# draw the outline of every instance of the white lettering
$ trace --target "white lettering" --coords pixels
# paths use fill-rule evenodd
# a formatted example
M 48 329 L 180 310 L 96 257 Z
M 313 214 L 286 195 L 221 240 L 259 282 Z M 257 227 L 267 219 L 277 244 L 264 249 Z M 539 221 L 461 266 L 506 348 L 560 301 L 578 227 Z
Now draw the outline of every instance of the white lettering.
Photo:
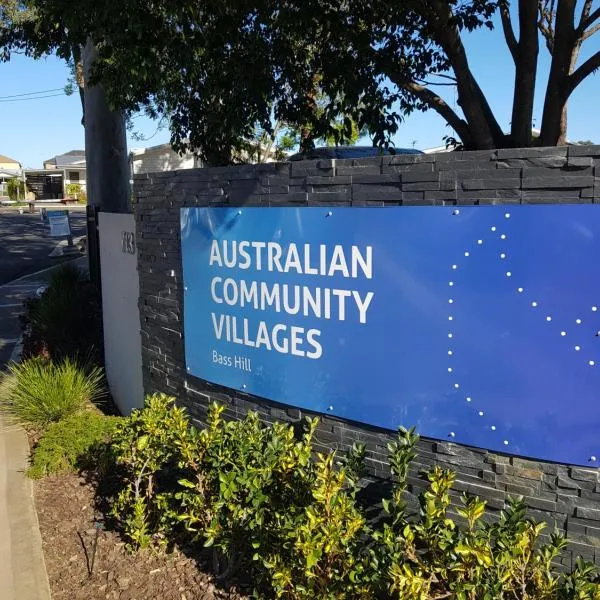
M 286 326 L 282 324 L 278 324 L 274 326 L 272 334 L 273 342 L 273 346 L 278 352 L 283 353 L 288 353 L 288 339 L 286 338 L 283 339 L 283 344 L 279 344 L 278 333 L 283 332 L 287 330 Z
M 318 269 L 310 266 L 311 248 L 310 244 L 304 244 L 304 272 L 309 275 L 318 275 L 319 273 Z
M 239 295 L 237 285 L 235 280 L 231 278 L 227 278 L 224 282 L 223 289 L 223 293 L 224 299 L 227 304 L 231 306 L 237 304 Z
M 262 249 L 266 246 L 265 242 L 258 242 L 254 241 L 251 245 L 256 251 L 255 258 L 255 268 L 260 271 L 262 268 Z
M 359 317 L 360 323 L 366 323 L 366 314 L 370 304 L 374 296 L 374 292 L 371 291 L 366 294 L 364 302 L 361 297 L 360 292 L 354 290 L 352 293 L 359 311 Z
M 222 278 L 220 277 L 214 277 L 211 282 L 211 294 L 214 302 L 219 304 L 223 302 L 223 300 L 222 299 L 217 297 L 215 287 L 216 289 L 216 284 L 222 282 Z
M 350 276 L 348 268 L 343 249 L 342 245 L 335 245 L 328 273 L 330 277 L 334 275 L 337 271 L 341 271 L 342 275 L 347 278 Z
M 302 267 L 299 254 L 295 243 L 290 243 L 288 250 L 286 260 L 284 268 L 284 272 L 288 273 L 290 269 L 295 269 L 297 273 L 302 274 Z
M 363 257 L 358 247 L 353 245 L 352 248 L 352 278 L 358 278 L 358 267 L 359 265 L 364 275 L 368 279 L 372 279 L 372 246 L 366 246 L 366 257 Z
M 239 262 L 237 266 L 241 269 L 246 269 L 250 268 L 251 264 L 251 259 L 250 255 L 246 249 L 251 245 L 248 241 L 241 241 L 238 245 L 238 250 L 239 254 L 244 260 L 243 262 Z
M 213 324 L 214 329 L 216 338 L 220 340 L 222 335 L 223 329 L 224 319 L 224 315 L 220 315 L 219 318 L 219 323 L 217 326 L 217 319 L 215 313 L 211 313 Z
M 283 271 L 283 269 L 280 261 L 282 254 L 282 250 L 281 246 L 277 243 L 273 242 L 269 242 L 267 246 L 268 256 L 268 271 L 274 271 L 274 265 L 276 265 L 278 273 Z
M 298 347 L 302 345 L 303 341 L 301 334 L 304 333 L 304 329 L 296 326 L 291 326 L 291 354 L 297 356 L 304 356 L 305 352 Z
M 213 239 L 211 245 L 211 249 L 209 262 L 209 266 L 212 266 L 215 262 L 221 267 L 223 266 L 219 250 L 218 240 Z
M 314 338 L 318 338 L 321 334 L 321 331 L 316 329 L 310 329 L 307 333 L 307 342 L 313 347 L 313 351 L 307 351 L 306 354 L 307 357 L 313 359 L 317 359 L 321 357 L 323 352 L 322 349 L 322 345 Z
M 339 298 L 338 305 L 338 317 L 340 321 L 345 321 L 345 299 L 353 294 L 349 290 L 345 290 L 333 289 L 331 293 Z

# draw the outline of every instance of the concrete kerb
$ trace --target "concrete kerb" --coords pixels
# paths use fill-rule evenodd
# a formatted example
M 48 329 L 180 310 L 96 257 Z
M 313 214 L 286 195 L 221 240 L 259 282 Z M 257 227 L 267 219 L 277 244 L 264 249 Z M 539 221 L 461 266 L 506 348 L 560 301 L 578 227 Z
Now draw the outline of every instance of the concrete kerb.
M 15 345 L 12 352 L 9 360 L 9 364 L 12 363 L 16 363 L 20 362 L 22 354 L 23 348 L 23 336 L 21 335 Z
M 4 600 L 51 600 L 51 594 L 42 547 L 42 543 L 33 490 L 33 482 L 23 474 L 28 465 L 29 445 L 25 431 L 20 427 L 4 423 L 0 416 L 0 532 L 0 597 Z
M 23 474 L 29 464 L 29 445 L 26 433 L 22 427 L 4 422 L 0 414 L 0 532 L 0 599 L 5 600 L 51 600 L 51 595 L 44 557 L 32 481 Z M 0 287 L 7 287 L 28 280 L 36 284 L 41 277 L 45 279 L 52 271 L 62 265 L 86 260 L 85 255 L 16 279 Z M 20 361 L 23 348 L 21 335 L 13 350 L 9 361 L 17 363 Z
M 34 279 L 40 275 L 51 272 L 61 266 L 79 261 L 83 262 L 84 259 L 88 259 L 86 255 L 80 256 L 71 260 L 60 262 L 62 263 L 45 268 L 30 274 L 21 276 L 9 282 L 0 285 L 0 289 L 12 286 L 18 282 L 30 279 Z

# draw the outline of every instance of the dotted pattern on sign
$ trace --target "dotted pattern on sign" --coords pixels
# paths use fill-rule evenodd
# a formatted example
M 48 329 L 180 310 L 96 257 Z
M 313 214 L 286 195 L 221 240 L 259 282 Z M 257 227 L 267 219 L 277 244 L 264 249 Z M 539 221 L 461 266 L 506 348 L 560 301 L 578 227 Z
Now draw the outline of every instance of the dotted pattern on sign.
M 517 294 L 525 298 L 531 309 L 536 310 L 541 309 L 541 303 L 539 298 L 532 296 L 527 300 L 528 294 L 524 287 L 518 285 L 515 289 Z M 501 230 L 495 225 L 490 225 L 490 232 L 503 243 L 508 239 L 508 234 Z M 470 395 L 464 395 L 465 400 L 481 419 L 485 417 L 484 411 L 476 408 L 477 403 Z M 454 262 L 451 266 L 452 274 L 448 284 L 451 289 L 456 285 L 455 277 L 460 265 Z M 449 374 L 453 374 L 454 370 L 452 361 L 454 357 L 454 351 L 451 345 L 447 353 L 450 364 L 447 369 Z M 503 247 L 498 257 L 504 266 L 509 260 L 508 249 Z M 580 315 L 573 320 L 577 332 L 576 336 L 580 336 L 582 331 L 580 327 L 584 322 Z M 570 346 L 575 352 L 581 352 L 585 348 L 580 340 Z M 588 368 L 597 366 L 597 360 L 588 354 L 586 360 Z M 554 324 L 552 315 L 539 310 L 548 324 Z M 570 336 L 569 330 L 563 328 L 558 331 L 559 337 L 566 338 Z M 454 381 L 451 386 L 454 392 L 461 390 L 461 382 Z M 495 433 L 498 429 L 497 424 L 488 423 L 484 426 Z M 513 273 L 509 268 L 505 268 L 504 275 L 507 279 L 513 279 Z M 481 238 L 476 240 L 474 245 L 475 249 L 483 246 L 485 240 Z M 600 314 L 599 305 L 594 305 L 590 307 L 592 313 Z M 453 324 L 456 316 L 451 311 L 447 320 Z M 448 334 L 449 341 L 455 338 L 455 327 Z M 468 260 L 472 255 L 472 250 L 465 250 L 464 257 Z M 454 305 L 456 300 L 452 295 L 448 300 L 449 305 Z M 504 215 L 505 222 L 511 218 L 511 214 L 507 211 Z M 456 209 L 451 213 L 455 216 L 460 216 L 460 210 Z M 596 456 L 590 456 L 588 462 L 597 462 Z M 452 438 L 456 438 L 456 432 L 452 431 L 447 435 Z M 510 442 L 505 438 L 502 442 L 504 446 L 508 446 Z M 600 338 L 600 330 L 593 335 Z

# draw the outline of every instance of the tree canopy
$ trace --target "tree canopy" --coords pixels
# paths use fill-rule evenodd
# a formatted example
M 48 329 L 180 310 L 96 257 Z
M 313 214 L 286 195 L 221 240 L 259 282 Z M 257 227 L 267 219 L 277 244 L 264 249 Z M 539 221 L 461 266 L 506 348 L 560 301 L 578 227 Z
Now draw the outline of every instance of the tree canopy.
M 416 110 L 436 110 L 451 126 L 465 149 L 561 144 L 565 141 L 568 98 L 575 88 L 600 66 L 600 50 L 579 64 L 579 53 L 585 41 L 600 29 L 600 8 L 591 0 L 517 0 L 510 5 L 508 0 L 409 0 L 374 3 L 370 0 L 210 0 L 201 3 L 177 0 L 123 0 L 116 5 L 111 0 L 80 0 L 76 11 L 68 0 L 0 0 L 0 47 L 8 59 L 11 48 L 37 55 L 52 51 L 69 60 L 90 36 L 99 50 L 92 78 L 103 83 L 114 106 L 129 111 L 147 110 L 150 115 L 168 115 L 174 148 L 195 150 L 211 163 L 227 163 L 245 140 L 252 139 L 257 127 L 271 134 L 276 122 L 285 123 L 305 134 L 304 143 L 331 136 L 340 143 L 352 138 L 357 129 L 368 129 L 376 145 L 387 145 L 406 114 Z M 493 28 L 495 15 L 502 26 L 509 54 L 515 63 L 515 84 L 506 90 L 514 97 L 510 132 L 504 132 L 472 70 L 462 36 L 478 28 Z M 543 92 L 545 100 L 540 136 L 531 138 L 534 95 L 543 86 L 536 81 L 540 41 L 551 55 L 551 72 Z M 460 109 L 455 111 L 435 90 L 440 83 L 455 87 Z

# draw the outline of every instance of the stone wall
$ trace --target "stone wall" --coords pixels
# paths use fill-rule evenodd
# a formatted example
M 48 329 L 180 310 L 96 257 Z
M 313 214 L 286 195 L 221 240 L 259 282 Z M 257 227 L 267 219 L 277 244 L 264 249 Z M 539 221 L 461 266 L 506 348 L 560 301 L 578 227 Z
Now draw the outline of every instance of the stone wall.
M 548 203 L 600 203 L 600 146 L 575 146 L 567 148 L 543 148 L 413 155 L 342 161 L 326 160 L 188 170 L 136 176 L 134 187 L 140 297 L 144 387 L 146 393 L 160 391 L 177 396 L 198 423 L 204 422 L 208 401 L 215 399 L 227 405 L 226 415 L 231 418 L 241 418 L 250 409 L 257 410 L 266 421 L 279 420 L 297 422 L 309 412 L 256 398 L 188 376 L 185 370 L 183 338 L 183 289 L 179 231 L 179 209 L 185 206 L 324 206 L 457 205 Z M 567 532 L 572 542 L 563 562 L 569 567 L 574 556 L 581 555 L 600 564 L 600 470 L 533 461 L 439 441 L 422 439 L 410 479 L 411 505 L 416 509 L 418 493 L 425 485 L 420 471 L 435 465 L 453 469 L 459 474 L 453 491 L 457 499 L 464 490 L 487 500 L 493 518 L 502 508 L 508 495 L 523 495 L 533 516 Z M 346 449 L 358 440 L 368 445 L 369 486 L 376 494 L 389 476 L 386 447 L 394 433 L 323 415 L 318 431 L 318 450 Z

